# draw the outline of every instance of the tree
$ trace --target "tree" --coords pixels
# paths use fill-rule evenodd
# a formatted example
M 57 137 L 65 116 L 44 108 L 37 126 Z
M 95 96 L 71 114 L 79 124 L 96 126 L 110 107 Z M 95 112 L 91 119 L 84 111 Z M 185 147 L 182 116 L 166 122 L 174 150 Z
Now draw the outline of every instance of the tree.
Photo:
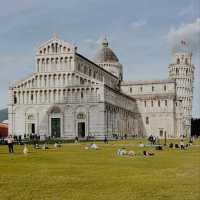
M 194 136 L 200 136 L 200 118 L 195 118 L 197 119 L 192 118 L 191 123 L 191 135 Z

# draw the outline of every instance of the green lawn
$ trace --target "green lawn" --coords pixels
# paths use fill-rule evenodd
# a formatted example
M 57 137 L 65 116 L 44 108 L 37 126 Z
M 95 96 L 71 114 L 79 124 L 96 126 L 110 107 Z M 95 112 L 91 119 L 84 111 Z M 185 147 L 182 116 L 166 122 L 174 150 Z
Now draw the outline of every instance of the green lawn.
M 196 200 L 200 199 L 200 146 L 192 146 L 187 150 L 165 149 L 160 152 L 150 148 L 143 148 L 155 151 L 155 156 L 151 157 L 144 157 L 141 155 L 134 157 L 120 157 L 116 155 L 116 150 L 120 147 L 125 147 L 138 153 L 142 152 L 142 148 L 138 148 L 138 140 L 133 141 L 123 141 L 113 142 L 106 145 L 102 143 L 98 143 L 101 149 L 97 150 L 85 150 L 86 143 L 78 144 L 66 144 L 57 150 L 52 149 L 46 150 L 34 150 L 29 146 L 30 153 L 26 156 L 22 154 L 23 147 L 15 146 L 15 155 L 8 155 L 6 146 L 0 146 L 0 200 L 30 200 L 34 199 L 41 200 L 96 200 L 177 200 Z

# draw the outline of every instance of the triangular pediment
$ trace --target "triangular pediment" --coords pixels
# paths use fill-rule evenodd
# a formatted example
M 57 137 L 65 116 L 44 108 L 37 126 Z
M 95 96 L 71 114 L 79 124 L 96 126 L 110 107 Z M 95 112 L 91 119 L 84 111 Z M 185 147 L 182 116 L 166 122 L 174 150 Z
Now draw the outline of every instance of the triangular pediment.
M 36 55 L 42 55 L 40 56 L 45 55 L 52 54 L 69 53 L 73 53 L 77 48 L 73 45 L 69 43 L 65 42 L 59 38 L 54 36 L 54 37 L 47 41 L 43 43 L 37 48 Z

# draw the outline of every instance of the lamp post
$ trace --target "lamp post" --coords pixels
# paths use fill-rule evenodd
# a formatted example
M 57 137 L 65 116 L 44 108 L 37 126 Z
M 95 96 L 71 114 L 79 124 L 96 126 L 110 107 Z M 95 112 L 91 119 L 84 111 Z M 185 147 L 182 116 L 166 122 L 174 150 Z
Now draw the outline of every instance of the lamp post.
M 168 145 L 165 143 L 167 143 L 166 139 L 167 141 L 166 134 L 166 130 L 164 133 L 164 146 Z

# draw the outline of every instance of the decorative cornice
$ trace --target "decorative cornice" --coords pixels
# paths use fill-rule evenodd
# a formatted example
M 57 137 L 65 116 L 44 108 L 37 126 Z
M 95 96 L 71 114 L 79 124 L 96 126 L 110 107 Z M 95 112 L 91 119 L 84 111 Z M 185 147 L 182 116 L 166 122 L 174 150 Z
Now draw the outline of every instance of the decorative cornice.
M 154 84 L 162 84 L 171 83 L 175 83 L 175 80 L 169 79 L 166 79 L 162 80 L 146 80 L 130 81 L 124 81 L 120 84 L 123 86 L 128 86 L 139 85 Z

